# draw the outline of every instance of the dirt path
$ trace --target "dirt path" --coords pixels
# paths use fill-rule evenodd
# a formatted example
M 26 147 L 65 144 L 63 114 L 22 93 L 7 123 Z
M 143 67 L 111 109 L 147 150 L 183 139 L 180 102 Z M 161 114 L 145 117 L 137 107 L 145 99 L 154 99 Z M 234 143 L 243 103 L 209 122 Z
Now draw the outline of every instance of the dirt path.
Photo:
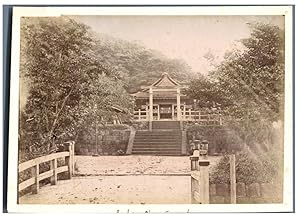
M 101 156 L 97 157 L 87 156 L 76 156 L 76 175 L 70 180 L 66 180 L 58 181 L 58 185 L 54 186 L 48 185 L 41 188 L 38 194 L 34 195 L 29 194 L 20 198 L 20 203 L 25 204 L 190 204 L 190 162 L 189 157 L 183 156 L 179 157 L 161 156 Z M 218 157 L 210 157 L 211 166 L 215 166 L 220 158 Z
M 76 174 L 83 175 L 131 175 L 142 174 L 146 175 L 153 174 L 165 175 L 184 174 L 188 174 L 190 171 L 190 162 L 189 157 L 185 156 L 143 156 L 133 155 L 131 156 L 101 156 L 97 157 L 87 156 L 76 156 Z M 214 157 L 209 157 L 211 167 L 215 166 L 218 161 L 221 158 L 213 156 Z
M 190 204 L 190 176 L 88 176 L 86 177 L 76 177 L 70 180 L 59 181 L 57 186 L 52 186 L 48 185 L 42 188 L 38 194 L 23 196 L 20 200 L 20 204 L 102 204 L 183 204 Z

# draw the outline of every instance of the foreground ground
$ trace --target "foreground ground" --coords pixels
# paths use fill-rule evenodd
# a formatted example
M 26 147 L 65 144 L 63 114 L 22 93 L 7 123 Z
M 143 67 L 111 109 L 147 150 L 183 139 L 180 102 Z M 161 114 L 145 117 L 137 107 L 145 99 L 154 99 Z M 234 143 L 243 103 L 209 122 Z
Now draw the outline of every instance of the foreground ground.
M 188 156 L 147 156 L 132 155 L 128 156 L 101 156 L 97 157 L 89 156 L 76 156 L 76 174 L 81 175 L 135 175 L 139 174 L 148 175 L 156 174 L 163 175 L 171 175 L 186 174 L 190 173 L 190 160 Z M 218 161 L 221 157 L 215 156 L 209 157 L 211 167 L 215 166 Z
M 89 176 L 87 177 L 77 177 L 70 180 L 59 181 L 57 186 L 50 186 L 42 187 L 38 195 L 29 195 L 25 196 L 20 199 L 20 204 L 101 204 L 146 204 L 161 203 L 168 204 L 177 203 L 186 204 L 190 203 L 190 180 L 189 176 Z
M 48 185 L 41 188 L 38 194 L 34 195 L 29 194 L 20 198 L 20 203 L 29 204 L 91 204 L 95 203 L 100 204 L 173 204 L 190 204 L 190 162 L 189 157 L 184 156 L 178 157 L 156 156 L 101 156 L 97 157 L 85 156 L 76 156 L 76 176 L 71 180 L 63 180 L 58 182 L 58 185 L 54 186 Z M 215 165 L 220 157 L 211 157 L 211 166 Z

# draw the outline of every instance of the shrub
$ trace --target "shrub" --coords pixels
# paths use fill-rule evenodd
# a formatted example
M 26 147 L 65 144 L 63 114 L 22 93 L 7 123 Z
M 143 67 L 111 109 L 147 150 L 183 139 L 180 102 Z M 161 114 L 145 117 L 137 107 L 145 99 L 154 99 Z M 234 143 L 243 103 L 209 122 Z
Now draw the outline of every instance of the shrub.
M 241 182 L 247 184 L 256 183 L 269 183 L 280 182 L 282 179 L 282 175 L 283 171 L 282 167 L 283 163 L 281 153 L 279 152 L 270 151 L 265 153 L 257 154 L 246 152 L 240 153 L 236 155 L 236 178 L 237 182 Z M 230 173 L 229 156 L 225 155 L 216 166 L 212 170 L 210 174 L 210 183 L 230 183 Z

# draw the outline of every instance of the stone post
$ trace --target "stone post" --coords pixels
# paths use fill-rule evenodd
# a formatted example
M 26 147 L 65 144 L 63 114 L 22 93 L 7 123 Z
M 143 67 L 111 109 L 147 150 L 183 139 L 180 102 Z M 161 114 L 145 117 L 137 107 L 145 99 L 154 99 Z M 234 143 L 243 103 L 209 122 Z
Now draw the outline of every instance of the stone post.
M 199 167 L 199 184 L 200 202 L 198 203 L 203 204 L 209 204 L 209 163 L 210 163 L 208 159 L 201 159 L 198 161 Z
M 196 149 L 193 154 L 194 155 L 190 157 L 191 163 L 191 203 L 205 204 L 209 204 L 209 163 L 210 163 L 206 156 L 200 156 L 200 152 Z
M 194 193 L 197 191 L 199 182 L 191 175 L 191 203 L 197 203 L 197 202 L 194 196 Z M 198 168 L 198 165 L 199 155 L 195 154 L 195 151 L 191 157 L 190 155 L 191 167 L 191 173 L 195 172 Z

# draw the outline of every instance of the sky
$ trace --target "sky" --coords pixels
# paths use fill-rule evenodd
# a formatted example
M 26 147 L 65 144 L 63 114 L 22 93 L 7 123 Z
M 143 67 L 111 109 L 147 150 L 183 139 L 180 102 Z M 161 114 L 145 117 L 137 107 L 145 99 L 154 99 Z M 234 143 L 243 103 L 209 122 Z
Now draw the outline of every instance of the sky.
M 203 74 L 207 73 L 211 66 L 204 56 L 208 53 L 210 53 L 217 57 L 216 63 L 220 62 L 226 51 L 229 51 L 236 47 L 240 48 L 238 40 L 249 37 L 250 32 L 248 23 L 257 22 L 270 23 L 278 26 L 283 29 L 284 27 L 284 16 L 79 16 L 75 18 L 88 25 L 96 32 L 103 33 L 126 40 L 137 42 L 143 45 L 147 48 L 157 50 L 169 58 L 175 58 L 182 59 L 191 67 L 194 72 L 199 72 Z

